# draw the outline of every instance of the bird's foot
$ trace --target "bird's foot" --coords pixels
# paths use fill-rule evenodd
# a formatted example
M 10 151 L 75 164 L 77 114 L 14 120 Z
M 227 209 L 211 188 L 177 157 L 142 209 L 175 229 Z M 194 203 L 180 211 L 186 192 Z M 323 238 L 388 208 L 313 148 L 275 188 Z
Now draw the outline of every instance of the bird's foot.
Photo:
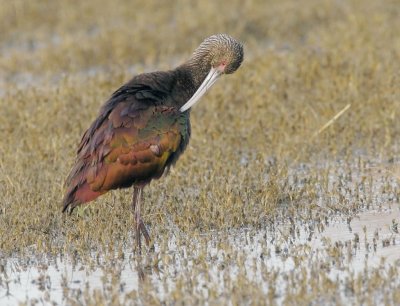
M 145 226 L 145 225 L 141 219 L 142 218 L 138 218 L 136 221 L 136 242 L 138 253 L 141 254 L 141 235 L 143 235 L 145 239 L 146 244 L 149 248 L 151 241 L 151 239 L 149 234 Z
M 145 239 L 146 243 L 146 244 L 149 248 L 151 240 L 151 239 L 149 234 L 145 226 L 145 225 L 141 219 L 140 221 L 140 225 L 141 231 Z

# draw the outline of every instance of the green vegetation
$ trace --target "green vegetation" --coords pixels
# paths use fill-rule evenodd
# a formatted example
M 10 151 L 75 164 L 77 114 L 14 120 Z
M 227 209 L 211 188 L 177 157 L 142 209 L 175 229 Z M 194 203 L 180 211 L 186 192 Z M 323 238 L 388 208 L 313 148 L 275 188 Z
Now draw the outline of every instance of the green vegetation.
M 91 268 L 98 264 L 107 273 L 115 276 L 119 269 L 112 269 L 133 245 L 133 219 L 130 213 L 131 190 L 112 191 L 69 217 L 61 214 L 64 181 L 72 165 L 80 138 L 110 94 L 134 74 L 148 71 L 169 69 L 184 61 L 204 38 L 215 33 L 228 33 L 245 44 L 245 62 L 236 73 L 220 80 L 192 111 L 192 136 L 189 147 L 169 174 L 146 188 L 143 215 L 156 245 L 156 252 L 146 255 L 144 273 L 153 276 L 156 265 L 170 271 L 158 281 L 165 284 L 163 299 L 156 291 L 151 278 L 147 278 L 138 290 L 126 295 L 126 303 L 170 303 L 177 299 L 188 299 L 188 304 L 205 302 L 242 304 L 265 300 L 292 303 L 345 303 L 345 297 L 356 303 L 374 304 L 375 289 L 380 287 L 384 303 L 399 301 L 400 264 L 385 270 L 372 270 L 367 279 L 355 274 L 344 285 L 329 278 L 331 258 L 340 258 L 347 248 L 326 244 L 327 260 L 308 266 L 306 255 L 295 254 L 300 268 L 288 274 L 285 283 L 289 289 L 278 297 L 270 285 L 267 290 L 251 279 L 243 266 L 231 280 L 229 265 L 244 265 L 245 250 L 236 251 L 225 241 L 245 228 L 254 234 L 265 230 L 268 237 L 284 230 L 283 222 L 321 225 L 337 217 L 353 218 L 359 211 L 378 207 L 389 203 L 398 208 L 399 151 L 400 127 L 400 7 L 398 1 L 321 1 L 313 0 L 297 1 L 177 1 L 173 3 L 156 1 L 43 1 L 0 1 L 0 258 L 0 266 L 7 266 L 7 258 L 25 259 L 42 254 L 52 256 L 67 255 Z M 64 297 L 70 303 L 102 304 L 123 302 L 118 299 L 118 282 L 113 279 L 106 290 L 89 295 L 89 288 L 82 288 L 82 296 L 73 295 L 65 288 Z M 207 294 L 197 288 L 200 274 L 204 275 L 203 283 L 212 285 L 208 272 L 217 264 L 207 250 L 209 240 L 215 242 L 214 247 L 227 255 L 220 272 L 226 279 L 225 290 L 208 288 Z M 183 256 L 179 250 L 185 250 L 194 267 L 182 269 L 176 276 L 168 267 L 176 265 L 176 257 Z M 269 284 L 282 272 L 261 266 L 260 271 Z M 168 245 L 171 235 L 175 235 L 176 253 L 171 255 Z M 7 278 L 0 268 L 0 294 Z M 93 254 L 104 256 L 104 263 L 99 264 Z M 167 285 L 171 278 L 176 287 Z

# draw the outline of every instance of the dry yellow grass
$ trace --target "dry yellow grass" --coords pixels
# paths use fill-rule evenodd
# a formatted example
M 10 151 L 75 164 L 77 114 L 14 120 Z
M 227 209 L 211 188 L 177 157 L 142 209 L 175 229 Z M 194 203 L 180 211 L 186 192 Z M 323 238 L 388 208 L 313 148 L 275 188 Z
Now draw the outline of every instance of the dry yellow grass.
M 351 164 L 358 159 L 360 168 L 365 170 L 365 160 L 376 159 L 382 161 L 380 167 L 389 171 L 398 162 L 400 131 L 398 120 L 400 112 L 400 7 L 397 1 L 294 1 L 176 1 L 172 3 L 153 1 L 8 1 L 0 1 L 0 255 L 26 256 L 31 253 L 78 254 L 84 260 L 92 251 L 110 255 L 131 243 L 132 218 L 129 213 L 130 190 L 112 192 L 70 217 L 62 216 L 60 210 L 64 180 L 73 162 L 76 147 L 81 135 L 95 117 L 100 106 L 112 92 L 136 73 L 172 68 L 186 59 L 197 45 L 209 34 L 227 32 L 245 44 L 245 61 L 238 72 L 218 83 L 192 112 L 193 135 L 188 149 L 170 175 L 152 183 L 146 192 L 144 219 L 148 221 L 155 243 L 163 244 L 172 231 L 183 232 L 191 238 L 213 229 L 226 230 L 245 227 L 263 227 L 277 218 L 319 215 L 319 199 L 341 198 L 340 190 L 328 188 L 330 172 L 320 165 L 339 159 Z M 365 203 L 357 197 L 330 208 L 348 215 L 356 211 Z M 305 164 L 312 168 L 299 187 L 293 185 L 289 173 Z M 288 295 L 287 302 L 312 301 L 316 293 L 299 291 Z M 252 293 L 237 291 L 238 304 L 245 301 L 246 294 L 262 294 L 255 287 Z M 350 103 L 350 108 L 324 129 L 325 124 Z M 232 286 L 251 288 L 247 280 L 238 278 Z M 107 297 L 98 295 L 86 301 L 93 304 Z M 365 182 L 374 180 L 372 173 L 365 171 Z M 150 288 L 144 301 L 152 302 Z M 322 276 L 325 288 L 333 285 Z M 361 295 L 365 286 L 353 291 Z M 188 293 L 177 289 L 177 297 Z M 223 301 L 220 295 L 215 301 Z

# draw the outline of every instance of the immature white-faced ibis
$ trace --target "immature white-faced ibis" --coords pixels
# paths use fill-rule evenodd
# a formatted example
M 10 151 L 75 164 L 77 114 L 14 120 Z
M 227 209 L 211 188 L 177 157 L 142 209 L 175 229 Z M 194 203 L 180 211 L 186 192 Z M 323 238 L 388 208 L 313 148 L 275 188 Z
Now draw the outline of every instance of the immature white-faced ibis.
M 76 206 L 93 200 L 112 189 L 133 187 L 132 207 L 135 218 L 135 224 L 137 247 L 141 250 L 141 233 L 149 246 L 150 237 L 141 218 L 140 203 L 144 186 L 154 179 L 160 178 L 165 171 L 174 164 L 187 146 L 191 132 L 190 121 L 190 109 L 222 74 L 231 74 L 239 68 L 243 59 L 243 46 L 227 34 L 218 34 L 205 39 L 195 51 L 188 61 L 172 71 L 147 73 L 137 75 L 115 92 L 107 102 L 103 105 L 97 118 L 83 136 L 79 145 L 75 164 L 66 181 L 67 190 L 63 202 L 63 212 L 73 210 Z

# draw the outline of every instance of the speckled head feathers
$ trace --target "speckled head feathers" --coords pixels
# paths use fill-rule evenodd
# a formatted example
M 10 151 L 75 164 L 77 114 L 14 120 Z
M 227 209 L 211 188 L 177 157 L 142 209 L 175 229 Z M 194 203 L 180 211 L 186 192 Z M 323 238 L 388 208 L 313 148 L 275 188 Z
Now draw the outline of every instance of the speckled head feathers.
M 205 61 L 212 67 L 216 67 L 222 64 L 225 66 L 223 73 L 230 74 L 234 72 L 238 69 L 241 64 L 243 60 L 243 45 L 232 37 L 226 34 L 217 34 L 206 38 L 194 52 L 192 58 L 196 60 Z

